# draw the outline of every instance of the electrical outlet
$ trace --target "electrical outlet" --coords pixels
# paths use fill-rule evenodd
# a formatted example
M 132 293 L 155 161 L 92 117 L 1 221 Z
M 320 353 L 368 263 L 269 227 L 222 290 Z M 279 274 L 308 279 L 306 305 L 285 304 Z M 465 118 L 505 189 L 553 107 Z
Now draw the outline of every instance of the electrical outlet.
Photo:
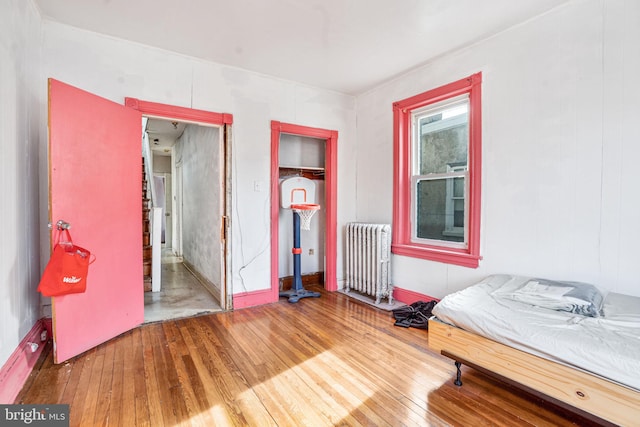
M 309 255 L 314 255 L 314 251 L 315 253 L 314 249 L 309 249 Z
M 262 181 L 259 181 L 257 180 L 253 182 L 254 190 L 254 192 L 259 192 L 263 191 L 263 185 Z

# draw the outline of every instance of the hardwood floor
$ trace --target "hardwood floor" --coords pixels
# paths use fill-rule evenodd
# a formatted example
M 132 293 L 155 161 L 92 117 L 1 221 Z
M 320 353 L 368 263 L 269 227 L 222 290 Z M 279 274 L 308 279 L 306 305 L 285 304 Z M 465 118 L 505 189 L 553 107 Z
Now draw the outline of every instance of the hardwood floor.
M 549 426 L 591 425 L 587 421 L 494 380 L 470 368 L 463 367 L 463 387 L 453 385 L 455 369 L 453 362 L 427 349 L 427 331 L 393 326 L 391 313 L 376 309 L 338 293 L 327 293 L 319 288 L 312 288 L 322 292 L 322 297 L 305 299 L 293 305 L 284 300 L 265 306 L 141 326 L 60 365 L 53 365 L 50 351 L 43 356 L 15 403 L 70 404 L 70 425 L 75 426 L 109 425 L 120 426 L 226 425 L 251 426 L 401 426 L 444 425 Z

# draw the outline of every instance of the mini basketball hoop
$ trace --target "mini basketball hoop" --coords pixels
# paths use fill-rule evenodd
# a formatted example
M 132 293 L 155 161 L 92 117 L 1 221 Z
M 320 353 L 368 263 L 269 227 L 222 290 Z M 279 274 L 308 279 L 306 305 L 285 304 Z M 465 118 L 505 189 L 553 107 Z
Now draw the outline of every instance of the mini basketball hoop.
M 300 216 L 300 228 L 304 230 L 310 230 L 311 219 L 316 212 L 320 209 L 320 205 L 316 204 L 293 204 L 289 207 Z

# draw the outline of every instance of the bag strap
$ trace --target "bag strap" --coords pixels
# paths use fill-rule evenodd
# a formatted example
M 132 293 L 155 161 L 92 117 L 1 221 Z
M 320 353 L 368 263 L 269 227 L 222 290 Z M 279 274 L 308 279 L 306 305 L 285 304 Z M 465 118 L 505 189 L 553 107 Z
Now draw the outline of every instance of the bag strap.
M 57 235 L 56 238 L 56 244 L 66 243 L 73 244 L 73 243 L 69 230 L 65 228 L 66 229 L 58 229 Z M 66 240 L 62 240 L 62 237 L 63 233 L 66 233 Z

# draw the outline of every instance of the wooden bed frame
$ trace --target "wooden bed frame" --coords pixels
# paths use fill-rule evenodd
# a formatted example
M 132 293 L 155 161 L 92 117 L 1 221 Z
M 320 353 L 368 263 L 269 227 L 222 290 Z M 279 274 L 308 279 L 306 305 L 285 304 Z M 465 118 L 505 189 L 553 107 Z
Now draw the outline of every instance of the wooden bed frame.
M 640 392 L 577 369 L 530 354 L 441 322 L 431 318 L 428 330 L 428 343 L 430 348 L 454 360 L 458 369 L 457 385 L 460 379 L 460 364 L 464 364 L 510 383 L 515 383 L 521 388 L 563 407 L 567 407 L 585 417 L 597 422 L 624 426 L 635 425 L 640 421 Z

